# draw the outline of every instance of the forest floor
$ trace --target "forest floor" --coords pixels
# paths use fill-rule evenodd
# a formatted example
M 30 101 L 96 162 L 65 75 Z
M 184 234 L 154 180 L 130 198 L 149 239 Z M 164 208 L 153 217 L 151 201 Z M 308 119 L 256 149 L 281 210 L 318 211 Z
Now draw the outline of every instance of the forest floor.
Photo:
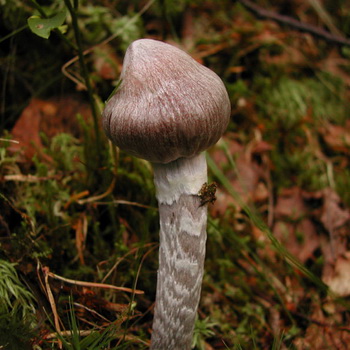
M 104 102 L 117 84 L 126 48 L 133 40 L 143 37 L 163 40 L 179 47 L 218 74 L 226 85 L 232 105 L 231 122 L 225 135 L 207 154 L 210 181 L 218 183 L 217 200 L 209 208 L 207 252 L 201 298 L 193 343 L 194 349 L 294 349 L 298 350 L 349 349 L 350 339 L 350 44 L 350 4 L 345 1 L 229 1 L 225 0 L 189 1 L 84 1 L 75 9 L 77 2 L 53 0 L 41 7 L 40 2 L 19 0 L 0 2 L 0 79 L 1 83 L 0 122 L 0 349 L 147 349 L 150 341 L 158 259 L 158 213 L 151 165 L 110 146 L 102 131 L 100 117 Z

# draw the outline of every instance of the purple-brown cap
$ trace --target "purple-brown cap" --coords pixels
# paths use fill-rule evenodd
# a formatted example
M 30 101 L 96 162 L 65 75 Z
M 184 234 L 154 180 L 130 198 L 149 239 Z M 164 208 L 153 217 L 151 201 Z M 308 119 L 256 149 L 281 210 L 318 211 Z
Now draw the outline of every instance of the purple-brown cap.
M 108 102 L 102 116 L 104 130 L 113 143 L 130 154 L 155 163 L 167 163 L 182 157 L 192 157 L 205 150 L 217 142 L 226 129 L 229 122 L 231 109 L 228 94 L 222 81 L 214 72 L 200 64 L 185 52 L 171 45 L 151 39 L 140 39 L 132 43 L 126 51 L 121 76 L 121 85 L 115 94 Z

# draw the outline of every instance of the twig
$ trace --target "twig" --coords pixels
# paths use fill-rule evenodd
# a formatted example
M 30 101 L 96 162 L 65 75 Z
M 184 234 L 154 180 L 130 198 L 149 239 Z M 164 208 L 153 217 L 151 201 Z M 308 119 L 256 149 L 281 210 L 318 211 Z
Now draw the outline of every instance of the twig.
M 64 208 L 66 210 L 68 209 L 71 204 L 77 201 L 81 198 L 86 196 L 90 194 L 91 193 L 87 190 L 84 190 L 84 191 L 74 194 L 71 196 L 67 203 L 65 203 Z
M 48 267 L 43 267 L 42 270 L 44 274 L 45 286 L 45 288 L 47 295 L 53 314 L 55 327 L 58 334 L 62 334 L 61 333 L 59 318 L 56 306 L 55 300 L 52 293 L 48 278 L 50 274 L 49 269 Z M 62 349 L 62 343 L 59 339 L 58 344 L 60 349 Z
M 83 81 L 79 80 L 79 77 L 76 77 L 66 69 L 68 67 L 77 61 L 80 58 L 77 56 L 75 56 L 64 64 L 61 69 L 63 75 L 65 75 L 65 76 L 76 84 L 78 90 L 87 90 L 86 86 Z M 86 50 L 82 53 L 85 55 Z
M 75 302 L 72 304 L 75 306 L 83 309 L 86 310 L 95 316 L 99 317 L 100 318 L 104 321 L 108 323 L 109 322 L 111 322 L 108 319 L 96 311 L 90 308 L 85 305 Z
M 127 336 L 125 340 L 137 342 L 145 345 L 149 346 L 149 342 L 145 341 L 142 339 L 135 336 Z M 81 336 L 86 337 L 93 333 L 97 331 L 94 329 L 91 330 L 79 330 L 80 337 Z M 73 333 L 73 331 L 67 330 L 68 331 L 63 331 L 59 334 L 62 336 L 69 337 L 67 336 L 71 337 Z M 44 338 L 48 339 L 52 339 L 57 338 L 58 334 L 54 332 L 49 334 Z M 120 338 L 122 335 L 115 334 L 114 337 L 116 339 Z M 1 346 L 0 348 L 1 350 Z
M 310 24 L 305 23 L 291 17 L 279 14 L 269 10 L 267 10 L 255 4 L 249 0 L 236 0 L 249 10 L 258 16 L 258 17 L 270 19 L 282 24 L 287 25 L 302 32 L 310 33 L 315 36 L 328 42 L 343 46 L 347 46 L 350 47 L 350 39 L 346 38 L 346 37 L 333 34 L 319 27 L 314 26 Z
M 4 142 L 8 142 L 17 144 L 21 143 L 19 141 L 15 140 L 8 139 L 0 138 L 0 141 Z
M 104 283 L 107 279 L 117 268 L 121 261 L 123 261 L 128 255 L 133 254 L 139 250 L 141 248 L 137 247 L 132 249 L 123 256 L 117 259 L 116 263 L 113 266 L 104 277 L 102 280 L 102 283 Z M 147 247 L 158 246 L 153 243 L 149 243 L 144 246 L 145 247 Z M 151 250 L 153 249 L 152 247 Z M 147 252 L 146 254 L 148 254 Z
M 112 289 L 120 291 L 127 292 L 135 294 L 144 294 L 144 291 L 132 289 L 133 288 L 119 287 L 112 285 L 100 283 L 86 282 L 77 280 L 73 280 L 62 277 L 51 272 L 48 272 L 48 276 L 55 279 L 63 281 L 70 284 L 79 285 L 77 286 L 93 287 L 107 289 Z
M 30 183 L 37 182 L 46 181 L 54 179 L 59 180 L 63 177 L 61 175 L 47 176 L 36 176 L 28 174 L 29 175 L 19 174 L 10 174 L 8 175 L 4 175 L 2 179 L 5 181 L 27 182 L 32 182 Z
M 26 24 L 17 29 L 5 36 L 0 39 L 0 44 L 4 41 L 8 39 L 22 31 L 27 28 L 28 28 L 28 24 Z
M 79 204 L 82 204 L 94 202 L 100 200 L 104 198 L 113 192 L 114 186 L 115 188 L 116 179 L 117 178 L 113 177 L 112 181 L 107 190 L 103 193 L 99 195 L 94 196 L 84 199 L 79 200 L 75 201 Z

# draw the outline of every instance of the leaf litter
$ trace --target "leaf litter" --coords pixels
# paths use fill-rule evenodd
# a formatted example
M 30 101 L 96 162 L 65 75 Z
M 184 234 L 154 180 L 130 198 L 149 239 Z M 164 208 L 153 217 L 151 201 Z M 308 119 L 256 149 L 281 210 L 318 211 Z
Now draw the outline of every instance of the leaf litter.
M 191 4 L 184 12 L 181 44 L 198 60 L 215 69 L 224 77 L 233 103 L 232 125 L 222 141 L 209 152 L 244 203 L 254 208 L 285 248 L 320 277 L 336 295 L 345 298 L 350 296 L 350 226 L 349 173 L 349 156 L 350 144 L 348 112 L 349 82 L 349 59 L 336 48 L 328 47 L 310 35 L 282 27 L 273 21 L 261 21 L 237 6 L 233 10 L 217 7 L 210 1 L 204 5 Z M 70 171 L 54 169 L 54 152 L 48 152 L 52 139 L 62 133 L 69 133 L 79 142 L 86 141 L 86 130 L 76 117 L 78 113 L 88 122 L 91 117 L 88 104 L 73 92 L 65 96 L 43 99 L 33 98 L 18 117 L 10 136 L 20 143 L 8 145 L 9 156 L 17 154 L 14 163 L 1 157 L 0 178 L 1 190 L 12 202 L 3 201 L 0 215 L 0 253 L 19 263 L 19 268 L 34 283 L 35 262 L 43 260 L 47 266 L 56 266 L 59 271 L 43 273 L 42 286 L 37 298 L 50 303 L 58 331 L 67 294 L 74 293 L 78 316 L 85 326 L 93 324 L 101 327 L 119 317 L 120 323 L 127 323 L 130 298 L 124 294 L 105 294 L 99 291 L 97 282 L 108 276 L 112 285 L 129 285 L 135 280 L 130 270 L 155 247 L 147 247 L 139 237 L 156 240 L 155 209 L 145 206 L 151 197 L 151 176 L 146 167 L 124 154 L 120 155 L 117 182 L 110 187 L 115 169 L 111 170 L 111 162 L 102 171 L 107 180 L 103 190 L 92 189 L 81 168 L 74 168 L 77 178 Z M 252 348 L 252 332 L 261 348 L 268 349 L 273 337 L 286 332 L 285 343 L 298 349 L 346 349 L 349 342 L 349 309 L 319 291 L 280 257 L 260 228 L 251 224 L 242 207 L 224 188 L 219 186 L 216 204 L 210 207 L 211 216 L 222 228 L 221 236 L 209 231 L 208 264 L 216 274 L 207 271 L 200 314 L 219 322 L 220 326 L 212 326 L 215 336 L 207 337 L 203 342 L 207 348 L 224 349 L 223 342 L 234 347 L 236 338 L 247 348 Z M 113 84 L 120 69 L 121 56 L 107 47 L 93 53 L 92 66 L 96 87 L 103 89 L 101 79 Z M 139 294 L 137 298 L 140 310 L 128 317 L 140 319 L 130 330 L 130 334 L 149 334 L 152 297 Z M 150 290 L 155 277 L 154 259 L 140 274 L 142 291 Z M 292 2 L 290 11 L 312 21 L 316 20 L 308 4 Z M 43 200 L 36 191 L 51 193 L 55 205 L 51 211 L 39 202 Z M 153 13 L 146 26 L 151 31 L 161 31 L 162 21 Z M 22 246 L 12 233 L 29 223 L 32 229 L 22 237 Z M 247 250 L 238 253 L 225 240 L 225 235 L 234 235 L 237 245 Z M 18 198 L 25 193 L 32 199 L 32 211 Z M 54 238 L 56 230 L 65 249 L 60 249 Z M 282 4 L 274 4 L 274 11 L 286 10 Z M 81 153 L 74 158 L 81 164 L 86 161 Z M 27 243 L 34 247 L 35 254 L 23 248 Z M 145 173 L 144 180 L 137 177 L 142 168 Z M 101 193 L 106 202 L 98 204 Z M 79 284 L 80 279 L 95 281 Z M 101 218 L 110 220 L 108 228 Z M 302 157 L 307 149 L 309 157 Z M 215 256 L 210 254 L 220 247 Z M 60 197 L 54 190 L 63 192 Z M 84 171 L 91 171 L 87 164 Z

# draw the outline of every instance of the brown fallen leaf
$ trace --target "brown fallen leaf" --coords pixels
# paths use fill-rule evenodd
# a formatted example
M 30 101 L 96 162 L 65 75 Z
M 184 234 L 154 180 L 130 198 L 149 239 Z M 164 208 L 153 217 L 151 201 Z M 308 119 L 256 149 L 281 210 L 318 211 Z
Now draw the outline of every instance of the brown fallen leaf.
M 302 190 L 297 187 L 283 189 L 277 199 L 276 204 L 274 211 L 276 219 L 284 219 L 288 218 L 288 220 L 295 220 L 293 221 L 299 220 L 305 216 L 307 212 L 307 208 L 304 201 L 302 194 Z
M 322 254 L 324 258 L 324 267 L 326 270 L 329 264 L 333 269 L 333 265 L 338 257 L 342 256 L 348 249 L 348 242 L 350 235 L 349 227 L 345 226 L 336 230 L 331 234 L 321 236 L 321 244 Z
M 11 144 L 8 149 L 13 152 L 21 152 L 24 157 L 28 159 L 31 159 L 37 151 L 42 149 L 42 143 L 39 134 L 41 115 L 42 101 L 35 99 L 33 99 L 29 105 L 23 111 L 20 117 L 12 130 L 12 136 L 19 144 Z
M 262 181 L 260 181 L 255 188 L 254 192 L 252 197 L 253 197 L 254 202 L 262 202 L 266 201 L 269 197 L 269 192 L 266 184 Z
M 223 142 L 226 146 L 229 154 L 234 158 L 235 158 L 237 154 L 240 154 L 244 152 L 244 147 L 240 143 L 235 140 L 235 135 L 232 133 L 227 133 L 212 149 L 210 153 L 211 156 L 217 165 L 219 166 L 227 164 L 227 157 L 225 153 L 221 147 L 221 145 Z
M 320 240 L 314 224 L 308 216 L 309 209 L 305 203 L 302 190 L 295 186 L 294 188 L 284 189 L 278 197 L 274 211 L 276 221 L 273 227 L 273 233 L 290 252 L 302 262 L 304 262 L 313 257 L 313 254 L 320 245 Z
M 214 205 L 209 206 L 210 215 L 215 218 L 219 217 L 223 217 L 230 207 L 235 208 L 237 208 L 237 205 L 235 201 L 231 195 L 224 190 L 220 188 L 219 187 L 216 191 L 216 200 L 214 204 Z
M 340 78 L 347 86 L 350 86 L 350 76 L 348 72 L 345 67 L 347 67 L 348 62 L 348 58 L 341 56 L 339 50 L 335 47 L 324 53 L 328 54 L 321 61 L 320 59 L 313 61 L 318 69 L 329 72 L 333 75 Z
M 22 161 L 30 161 L 36 153 L 45 161 L 51 161 L 50 157 L 43 152 L 43 146 L 40 134 L 42 131 L 49 139 L 59 133 L 66 132 L 71 134 L 76 137 L 80 137 L 81 130 L 76 116 L 79 112 L 87 121 L 91 115 L 90 109 L 88 104 L 84 102 L 76 96 L 64 96 L 66 97 L 54 98 L 46 101 L 38 99 L 33 99 L 23 111 L 12 130 L 12 138 L 20 143 L 17 144 L 13 143 L 7 148 L 14 153 L 18 152 Z
M 310 310 L 310 316 L 305 315 L 304 318 L 309 324 L 305 332 L 305 337 L 298 337 L 293 343 L 296 349 L 301 350 L 309 349 L 316 350 L 325 350 L 330 349 L 347 350 L 350 342 L 350 335 L 348 326 L 344 324 L 336 305 L 328 303 L 328 305 L 320 300 L 316 299 L 312 305 L 312 310 Z M 313 299 L 318 298 L 314 294 Z
M 314 253 L 320 245 L 320 241 L 318 236 L 314 225 L 310 219 L 304 219 L 299 222 L 294 224 L 290 222 L 278 221 L 275 224 L 273 228 L 273 232 L 275 236 L 288 250 L 290 252 L 302 262 L 305 263 L 308 259 L 313 258 Z
M 338 194 L 331 188 L 327 188 L 322 191 L 324 201 L 322 209 L 322 213 L 320 219 L 325 228 L 331 233 L 336 229 L 344 225 L 348 221 L 350 220 L 350 213 L 349 209 L 343 209 L 341 206 L 341 200 Z
M 332 151 L 344 153 L 350 155 L 350 121 L 347 121 L 345 127 L 328 123 L 326 125 L 319 129 L 323 139 L 326 144 Z
M 263 175 L 261 169 L 250 157 L 243 154 L 237 158 L 236 163 L 237 170 L 237 174 L 231 183 L 235 189 L 240 195 L 244 201 L 249 201 L 254 197 L 254 193 L 258 186 L 260 177 Z
M 305 262 L 314 256 L 314 252 L 319 248 L 320 244 L 320 240 L 315 227 L 314 223 L 308 219 L 304 219 L 297 225 L 296 229 L 296 237 L 303 235 L 302 242 L 297 237 L 297 245 L 299 245 L 299 249 L 296 253 L 296 255 L 301 262 Z
M 255 143 L 245 148 L 235 140 L 233 139 L 234 135 L 228 134 L 225 138 L 225 143 L 229 154 L 234 160 L 234 166 L 227 167 L 227 154 L 217 145 L 210 154 L 217 165 L 226 168 L 225 175 L 228 180 L 235 191 L 240 197 L 243 202 L 260 202 L 266 200 L 269 196 L 267 188 L 264 182 L 264 172 L 262 168 L 253 158 L 253 153 L 261 153 L 271 148 L 267 143 Z M 222 216 L 231 205 L 239 209 L 237 204 L 232 196 L 222 189 L 218 189 L 216 194 L 217 200 L 214 206 L 211 207 L 211 213 L 215 216 Z
M 323 280 L 330 288 L 335 294 L 342 297 L 346 297 L 350 295 L 350 278 L 349 274 L 350 268 L 350 251 L 348 251 L 337 258 L 332 271 L 327 273 L 328 274 L 324 276 Z

